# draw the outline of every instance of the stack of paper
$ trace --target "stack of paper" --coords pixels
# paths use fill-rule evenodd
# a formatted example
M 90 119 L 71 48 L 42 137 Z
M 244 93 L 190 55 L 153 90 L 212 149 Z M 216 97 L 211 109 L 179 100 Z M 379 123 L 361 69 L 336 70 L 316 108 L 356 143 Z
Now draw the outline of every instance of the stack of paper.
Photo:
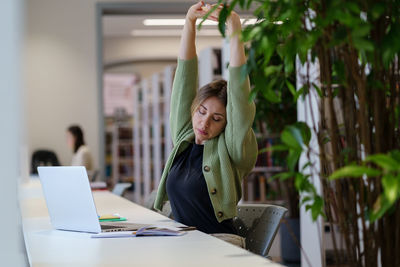
M 185 234 L 185 232 L 182 232 L 182 231 L 170 228 L 166 228 L 150 227 L 144 227 L 136 231 L 136 236 L 177 236 Z
M 90 182 L 91 189 L 94 190 L 107 190 L 107 184 L 105 182 L 101 181 L 96 181 L 98 182 Z
M 99 218 L 100 222 L 115 221 L 124 221 L 128 220 L 124 217 L 122 217 L 117 213 L 113 214 L 111 214 L 103 215 L 99 216 Z

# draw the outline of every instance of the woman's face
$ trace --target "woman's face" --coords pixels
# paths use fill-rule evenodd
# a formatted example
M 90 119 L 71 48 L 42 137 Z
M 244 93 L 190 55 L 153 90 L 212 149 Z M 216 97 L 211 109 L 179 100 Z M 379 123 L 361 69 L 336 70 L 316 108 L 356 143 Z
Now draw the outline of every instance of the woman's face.
M 195 140 L 196 144 L 204 144 L 205 141 L 213 138 L 217 136 L 225 129 L 226 123 L 226 109 L 222 102 L 216 97 L 210 97 L 202 102 L 194 113 L 192 117 L 192 122 L 193 128 L 195 135 Z
M 67 131 L 66 136 L 68 148 L 69 146 L 71 150 L 74 150 L 75 141 L 75 137 L 73 135 L 70 131 Z

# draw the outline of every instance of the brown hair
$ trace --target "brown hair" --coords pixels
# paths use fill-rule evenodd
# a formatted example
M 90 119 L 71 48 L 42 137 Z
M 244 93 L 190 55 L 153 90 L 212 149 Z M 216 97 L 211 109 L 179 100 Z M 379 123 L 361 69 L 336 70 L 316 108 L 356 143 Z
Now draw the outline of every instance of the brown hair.
M 222 103 L 226 108 L 227 100 L 227 83 L 225 80 L 219 79 L 221 80 L 216 80 L 211 82 L 204 86 L 199 89 L 192 103 L 191 108 L 191 114 L 193 115 L 202 102 L 204 102 L 207 98 L 212 97 L 217 97 Z
M 74 143 L 74 153 L 76 153 L 80 146 L 84 145 L 85 144 L 83 132 L 80 126 L 76 125 L 72 125 L 66 130 L 68 131 L 73 135 L 75 140 Z

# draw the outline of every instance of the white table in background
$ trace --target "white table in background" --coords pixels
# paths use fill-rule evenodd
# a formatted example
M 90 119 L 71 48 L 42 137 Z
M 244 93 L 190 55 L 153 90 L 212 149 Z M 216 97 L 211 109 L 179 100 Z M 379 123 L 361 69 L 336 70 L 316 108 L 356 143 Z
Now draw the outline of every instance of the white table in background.
M 27 183 L 20 186 L 20 202 L 24 237 L 28 256 L 31 266 L 163 266 L 180 266 L 184 267 L 193 266 L 247 267 L 264 266 L 281 266 L 262 257 L 198 231 L 190 231 L 187 235 L 176 237 L 143 237 L 100 239 L 93 239 L 89 233 L 82 233 L 54 230 L 51 226 L 39 179 L 32 179 Z M 148 209 L 105 191 L 97 191 L 93 193 L 98 213 L 103 214 L 118 213 L 127 218 L 129 222 L 152 224 L 165 226 L 178 225 L 174 221 Z

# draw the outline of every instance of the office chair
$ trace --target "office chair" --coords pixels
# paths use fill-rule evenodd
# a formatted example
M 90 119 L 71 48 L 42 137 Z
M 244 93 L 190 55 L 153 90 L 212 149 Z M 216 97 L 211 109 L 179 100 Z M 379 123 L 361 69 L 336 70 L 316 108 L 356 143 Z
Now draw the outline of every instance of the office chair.
M 54 151 L 48 150 L 37 150 L 32 154 L 31 163 L 31 174 L 37 174 L 37 167 L 42 166 L 60 166 L 60 164 L 56 155 Z
M 170 201 L 166 201 L 164 204 L 160 213 L 167 217 L 171 218 L 169 219 L 174 219 L 173 217 L 172 210 L 171 206 Z
M 157 190 L 153 190 L 150 194 L 146 199 L 144 204 L 144 208 L 145 207 L 151 210 L 156 211 L 156 209 L 154 208 L 154 204 L 157 194 Z M 157 211 L 159 213 L 163 215 L 172 219 L 173 219 L 171 206 L 169 201 L 166 201 L 163 205 L 161 211 Z
M 114 194 L 122 197 L 128 189 L 129 188 L 132 186 L 132 183 L 116 183 L 112 191 L 113 195 Z
M 274 205 L 264 204 L 244 204 L 238 206 L 238 216 L 233 219 L 233 223 L 239 235 L 245 238 L 245 248 L 250 251 L 261 256 L 268 257 L 268 253 L 280 225 L 281 220 L 287 211 L 286 208 Z
M 157 190 L 153 190 L 147 197 L 145 200 L 144 204 L 144 208 L 145 207 L 151 210 L 155 211 L 154 207 L 154 203 L 156 198 L 157 192 Z

